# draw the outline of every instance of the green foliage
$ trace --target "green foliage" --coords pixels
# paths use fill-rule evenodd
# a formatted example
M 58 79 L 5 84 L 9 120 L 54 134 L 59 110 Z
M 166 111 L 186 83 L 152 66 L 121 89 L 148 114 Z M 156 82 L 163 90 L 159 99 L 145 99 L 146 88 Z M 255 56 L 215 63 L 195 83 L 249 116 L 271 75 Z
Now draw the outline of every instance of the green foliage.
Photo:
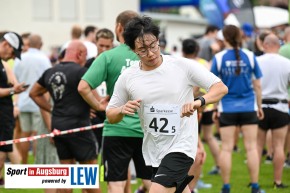
M 258 5 L 259 5 L 259 0 L 250 0 L 253 6 Z

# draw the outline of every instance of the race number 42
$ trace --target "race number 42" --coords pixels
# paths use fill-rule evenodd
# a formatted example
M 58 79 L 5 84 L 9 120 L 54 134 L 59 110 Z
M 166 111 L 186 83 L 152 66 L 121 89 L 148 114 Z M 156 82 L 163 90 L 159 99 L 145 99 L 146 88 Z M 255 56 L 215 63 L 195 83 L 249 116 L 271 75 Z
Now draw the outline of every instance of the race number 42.
M 173 126 L 171 127 L 171 131 L 167 129 L 166 128 L 168 124 L 168 119 L 166 118 L 161 118 L 158 120 L 155 116 L 150 123 L 149 126 L 149 128 L 154 129 L 155 132 L 164 133 L 168 133 L 166 134 L 170 133 L 174 134 L 176 131 L 175 126 Z M 160 126 L 160 127 L 158 126 L 159 124 Z
M 153 134 L 166 135 L 175 135 L 179 132 L 180 124 L 180 110 L 178 105 L 166 104 L 155 104 L 153 105 L 149 104 L 145 104 L 144 107 L 144 117 L 145 127 L 148 132 Z

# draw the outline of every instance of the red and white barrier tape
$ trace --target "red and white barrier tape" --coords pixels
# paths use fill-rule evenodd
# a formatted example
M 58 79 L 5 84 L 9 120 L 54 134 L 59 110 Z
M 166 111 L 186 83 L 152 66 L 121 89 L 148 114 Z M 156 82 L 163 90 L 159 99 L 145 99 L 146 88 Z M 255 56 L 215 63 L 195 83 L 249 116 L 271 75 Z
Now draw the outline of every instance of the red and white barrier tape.
M 93 129 L 100 128 L 104 126 L 103 122 L 102 124 L 98 124 L 84 127 L 78 128 L 62 131 L 55 129 L 50 133 L 48 134 L 43 134 L 29 137 L 16 139 L 4 141 L 0 141 L 0 146 L 9 145 L 9 144 L 25 142 L 29 141 L 33 141 L 41 138 L 52 137 L 62 135 L 79 132 Z

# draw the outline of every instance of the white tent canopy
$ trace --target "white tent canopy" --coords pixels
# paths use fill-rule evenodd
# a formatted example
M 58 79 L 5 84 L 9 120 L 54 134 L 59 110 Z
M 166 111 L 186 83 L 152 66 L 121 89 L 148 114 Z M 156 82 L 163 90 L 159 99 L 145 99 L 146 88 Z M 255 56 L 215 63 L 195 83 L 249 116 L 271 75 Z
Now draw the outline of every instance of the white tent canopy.
M 289 12 L 286 10 L 281 8 L 265 6 L 255 6 L 253 9 L 254 11 L 256 27 L 261 28 L 270 28 L 281 25 L 286 24 L 289 22 Z M 225 24 L 230 24 L 238 26 L 238 27 L 241 26 L 234 14 L 229 14 L 229 16 L 224 20 Z

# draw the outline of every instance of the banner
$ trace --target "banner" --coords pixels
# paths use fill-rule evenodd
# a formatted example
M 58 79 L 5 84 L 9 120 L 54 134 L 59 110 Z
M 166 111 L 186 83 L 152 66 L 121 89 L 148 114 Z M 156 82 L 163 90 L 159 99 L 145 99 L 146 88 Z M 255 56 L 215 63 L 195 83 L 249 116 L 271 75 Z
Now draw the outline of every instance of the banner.
M 255 26 L 255 19 L 252 5 L 251 4 L 250 0 L 200 0 L 199 5 L 199 9 L 203 16 L 207 19 L 210 24 L 215 25 L 221 28 L 224 26 L 224 21 L 230 14 L 234 14 L 238 22 L 241 26 L 246 23 L 250 25 Z
M 199 9 L 202 15 L 206 18 L 209 23 L 209 24 L 214 25 L 220 28 L 223 28 L 224 24 L 224 18 L 223 13 L 217 5 L 215 1 L 216 0 L 200 0 L 199 5 Z
M 222 7 L 223 11 L 228 11 L 234 14 L 239 22 L 241 26 L 246 23 L 251 25 L 254 26 L 255 26 L 255 18 L 253 8 L 251 3 L 250 0 L 228 0 L 227 5 L 225 4 L 225 0 L 216 0 L 217 4 Z M 227 12 L 223 13 L 227 15 Z M 228 6 L 228 8 L 225 7 Z
M 28 188 L 39 188 L 43 189 L 52 188 L 72 188 L 70 189 L 78 188 L 82 189 L 87 188 L 99 188 L 99 166 L 90 164 L 78 165 L 65 165 L 67 164 L 60 165 L 24 164 L 5 164 L 5 188 L 9 189 Z
M 153 8 L 168 7 L 182 6 L 187 5 L 197 6 L 199 2 L 199 0 L 141 0 L 140 3 L 140 10 L 143 11 L 147 9 Z

